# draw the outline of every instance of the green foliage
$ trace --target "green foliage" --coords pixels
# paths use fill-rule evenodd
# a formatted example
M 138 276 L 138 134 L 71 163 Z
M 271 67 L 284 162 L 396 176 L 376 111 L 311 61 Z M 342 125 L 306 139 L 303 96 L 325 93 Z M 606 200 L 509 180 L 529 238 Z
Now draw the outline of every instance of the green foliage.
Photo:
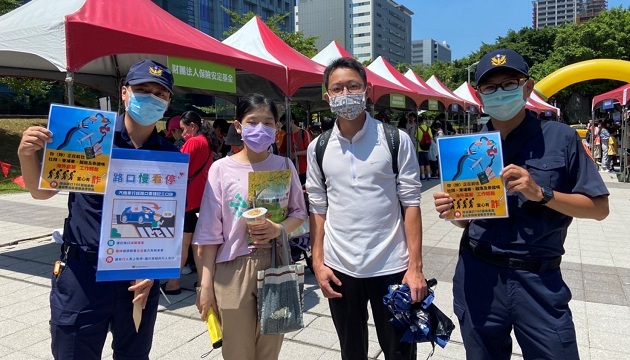
M 517 31 L 511 30 L 504 36 L 499 36 L 494 44 L 484 44 L 477 50 L 465 57 L 449 63 L 437 62 L 432 65 L 421 65 L 412 67 L 413 71 L 425 80 L 434 74 L 446 85 L 453 90 L 467 80 L 467 67 L 476 62 L 487 52 L 500 48 L 511 48 L 523 55 L 530 65 L 530 75 L 534 80 L 539 81 L 560 68 L 585 60 L 609 58 L 613 59 L 630 60 L 630 10 L 617 7 L 603 12 L 592 20 L 578 24 L 566 24 L 560 27 L 535 29 L 531 28 L 523 28 Z M 594 80 L 571 85 L 553 97 L 559 107 L 564 108 L 572 97 L 578 95 L 588 99 L 598 94 L 619 86 L 620 82 L 609 80 Z M 471 82 L 474 83 L 474 67 L 471 67 Z M 569 120 L 576 115 L 564 112 Z
M 289 13 L 283 14 L 275 14 L 267 18 L 265 24 L 286 43 L 291 47 L 302 54 L 310 58 L 317 54 L 317 50 L 315 43 L 318 37 L 316 36 L 305 36 L 302 31 L 294 32 L 289 32 L 281 30 L 282 25 L 286 22 L 287 17 L 289 17 Z M 222 6 L 223 11 L 229 15 L 233 24 L 224 34 L 226 38 L 238 31 L 238 30 L 256 15 L 255 13 L 251 12 L 240 14 Z
M 21 5 L 21 1 L 19 0 L 1 0 L 0 3 L 0 15 L 2 15 L 11 11 L 15 9 Z

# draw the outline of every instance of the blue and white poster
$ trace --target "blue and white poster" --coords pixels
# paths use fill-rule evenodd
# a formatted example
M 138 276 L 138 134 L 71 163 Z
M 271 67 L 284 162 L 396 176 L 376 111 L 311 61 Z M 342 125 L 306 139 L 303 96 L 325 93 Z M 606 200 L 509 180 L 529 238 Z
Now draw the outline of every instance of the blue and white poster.
M 438 137 L 439 161 L 441 181 L 443 191 L 449 194 L 453 200 L 453 207 L 446 220 L 460 220 L 488 218 L 508 217 L 505 186 L 499 175 L 503 168 L 503 161 L 500 135 L 499 131 L 456 136 Z
M 95 193 L 102 194 L 106 192 L 106 181 L 114 134 L 114 125 L 117 113 L 106 111 L 65 105 L 51 104 L 48 120 L 48 129 L 53 133 L 52 142 L 45 144 L 42 168 L 39 185 L 39 189 L 63 190 L 77 192 Z
M 113 149 L 111 157 L 107 191 L 104 196 L 100 243 L 96 281 L 107 281 L 178 278 L 180 274 L 180 268 L 189 156 L 183 153 L 130 149 Z

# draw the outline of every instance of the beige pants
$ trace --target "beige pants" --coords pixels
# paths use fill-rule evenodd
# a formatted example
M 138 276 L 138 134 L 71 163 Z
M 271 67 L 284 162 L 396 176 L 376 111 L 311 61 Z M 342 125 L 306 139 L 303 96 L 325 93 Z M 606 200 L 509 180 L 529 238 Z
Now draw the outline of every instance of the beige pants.
M 241 256 L 231 261 L 216 264 L 214 280 L 214 289 L 222 323 L 223 337 L 222 355 L 225 360 L 271 360 L 278 359 L 284 335 L 261 335 L 260 330 L 260 324 L 258 320 L 257 305 L 257 270 L 264 270 L 270 267 L 271 257 L 271 249 L 255 249 L 248 255 Z

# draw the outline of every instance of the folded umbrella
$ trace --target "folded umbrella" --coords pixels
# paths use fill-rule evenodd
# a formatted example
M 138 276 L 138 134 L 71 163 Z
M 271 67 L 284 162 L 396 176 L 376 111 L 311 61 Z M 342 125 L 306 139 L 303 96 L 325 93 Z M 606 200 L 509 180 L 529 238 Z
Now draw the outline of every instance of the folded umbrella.
M 405 331 L 400 341 L 421 343 L 422 342 L 431 342 L 434 350 L 436 342 L 440 347 L 444 348 L 448 342 L 451 334 L 455 327 L 452 321 L 432 303 L 435 297 L 434 288 L 438 281 L 434 279 L 427 280 L 428 290 L 428 295 L 420 302 L 412 304 L 412 300 L 410 290 L 407 284 L 397 284 L 389 286 L 388 293 L 383 298 L 384 305 L 387 306 L 393 317 L 391 321 L 396 328 L 404 330 Z

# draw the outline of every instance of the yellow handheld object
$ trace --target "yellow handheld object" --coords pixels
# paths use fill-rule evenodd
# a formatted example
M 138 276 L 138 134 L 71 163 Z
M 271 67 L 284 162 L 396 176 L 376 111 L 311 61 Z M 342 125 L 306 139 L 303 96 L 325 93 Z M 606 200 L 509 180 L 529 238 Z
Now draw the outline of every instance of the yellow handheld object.
M 214 349 L 220 348 L 222 345 L 222 334 L 221 325 L 215 312 L 213 308 L 214 307 L 210 307 L 208 311 L 207 322 L 206 320 L 208 331 L 212 345 Z

